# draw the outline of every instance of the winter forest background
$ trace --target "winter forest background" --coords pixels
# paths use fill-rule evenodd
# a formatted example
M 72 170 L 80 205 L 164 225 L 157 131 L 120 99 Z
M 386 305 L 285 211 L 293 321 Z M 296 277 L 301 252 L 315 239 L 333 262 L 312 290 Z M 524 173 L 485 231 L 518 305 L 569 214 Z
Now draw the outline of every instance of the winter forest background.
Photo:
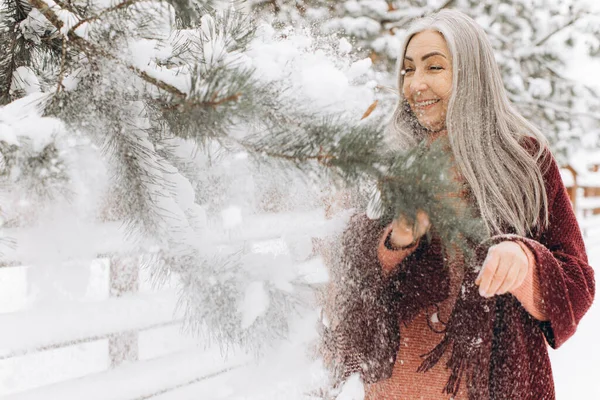
M 343 228 L 353 209 L 366 209 L 372 182 L 392 173 L 409 180 L 416 172 L 440 167 L 429 160 L 395 170 L 377 157 L 385 125 L 395 104 L 395 60 L 406 28 L 412 19 L 442 8 L 456 8 L 471 15 L 487 30 L 511 98 L 521 112 L 543 130 L 565 170 L 565 183 L 573 185 L 573 170 L 580 184 L 600 187 L 600 122 L 600 8 L 594 1 L 556 0 L 246 1 L 152 0 L 0 0 L 0 395 L 12 399 L 317 399 L 327 377 L 316 350 L 323 289 L 330 277 L 321 254 Z M 600 311 L 595 306 L 583 321 L 574 339 L 552 355 L 559 399 L 600 399 L 600 355 L 594 334 L 600 327 Z M 600 218 L 577 211 L 586 235 L 592 266 L 600 265 Z M 351 381 L 337 399 L 361 399 L 359 382 Z M 414 210 L 419 200 L 391 196 L 383 200 Z M 599 199 L 578 193 L 580 208 L 600 208 Z M 425 195 L 444 182 L 422 182 Z

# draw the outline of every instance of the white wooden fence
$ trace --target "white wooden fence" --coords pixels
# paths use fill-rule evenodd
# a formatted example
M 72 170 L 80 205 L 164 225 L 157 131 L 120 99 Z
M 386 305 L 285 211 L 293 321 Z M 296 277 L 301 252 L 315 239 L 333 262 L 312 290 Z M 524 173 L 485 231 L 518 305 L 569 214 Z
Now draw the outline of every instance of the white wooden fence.
M 93 262 L 105 265 L 109 284 L 105 299 L 93 301 L 65 301 L 47 306 L 38 303 L 34 308 L 0 314 L 0 363 L 5 363 L 2 386 L 7 399 L 142 399 L 149 398 L 198 379 L 212 372 L 191 368 L 195 363 L 190 361 L 199 352 L 177 353 L 187 347 L 193 350 L 191 341 L 178 333 L 181 317 L 175 313 L 176 293 L 168 288 L 158 291 L 139 291 L 139 264 L 136 257 L 128 258 L 100 258 Z M 160 340 L 177 340 L 165 347 L 170 354 L 152 354 L 152 350 L 140 355 L 141 347 L 152 349 L 156 345 L 139 342 Z M 11 266 L 0 269 L 0 274 L 7 274 L 7 269 L 12 269 L 13 281 L 16 270 L 24 270 L 26 276 L 28 268 L 24 266 Z M 74 369 L 68 364 L 74 357 L 81 370 Z M 167 374 L 166 368 L 180 370 L 175 374 Z M 11 387 L 16 393 L 9 395 Z M 205 362 L 197 365 L 206 367 Z
M 174 282 L 168 283 L 159 289 L 153 288 L 148 279 L 150 272 L 140 268 L 140 257 L 100 255 L 88 265 L 76 265 L 77 270 L 88 269 L 87 282 L 80 282 L 83 286 L 92 287 L 92 295 L 46 304 L 37 301 L 33 306 L 26 304 L 31 291 L 28 274 L 42 266 L 30 267 L 7 261 L 0 265 L 0 301 L 4 301 L 4 307 L 0 303 L 0 398 L 14 400 L 48 399 L 67 400 L 135 400 L 150 399 L 157 400 L 180 399 L 179 393 L 186 390 L 202 393 L 201 383 L 243 365 L 248 359 L 247 355 L 233 356 L 226 362 L 217 349 L 205 349 L 193 338 L 182 332 L 182 313 L 176 311 L 177 295 Z M 293 214 L 262 216 L 223 236 L 223 242 L 244 242 L 260 246 L 291 234 L 297 235 L 300 226 L 315 234 L 328 229 L 324 218 L 320 211 Z M 118 243 L 113 232 L 106 240 Z M 61 281 L 61 276 L 47 278 Z
M 600 172 L 588 173 L 578 177 L 573 167 L 561 169 L 561 173 L 578 218 L 581 230 L 588 244 L 600 244 Z

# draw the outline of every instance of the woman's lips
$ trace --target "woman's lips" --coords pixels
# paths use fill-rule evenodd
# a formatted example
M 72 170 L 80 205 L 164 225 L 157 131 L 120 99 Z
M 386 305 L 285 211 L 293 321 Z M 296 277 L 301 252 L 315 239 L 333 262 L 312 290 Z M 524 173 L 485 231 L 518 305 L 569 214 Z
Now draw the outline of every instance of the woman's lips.
M 434 102 L 430 104 L 423 105 L 424 102 L 422 102 L 414 103 L 414 108 L 418 110 L 426 110 L 431 108 L 437 104 L 438 104 L 440 100 L 439 99 Z

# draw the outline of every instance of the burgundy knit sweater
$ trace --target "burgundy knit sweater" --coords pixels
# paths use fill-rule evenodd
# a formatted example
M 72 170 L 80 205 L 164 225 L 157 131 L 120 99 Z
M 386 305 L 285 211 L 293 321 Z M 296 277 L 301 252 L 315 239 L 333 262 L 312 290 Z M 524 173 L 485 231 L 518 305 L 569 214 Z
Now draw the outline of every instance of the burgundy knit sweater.
M 508 294 L 486 299 L 472 297 L 477 306 L 462 305 L 466 312 L 456 317 L 456 331 L 479 332 L 481 326 L 489 323 L 489 336 L 476 336 L 478 344 L 466 343 L 455 340 L 454 347 L 461 346 L 462 353 L 481 360 L 472 370 L 464 372 L 461 393 L 466 387 L 469 399 L 555 400 L 554 385 L 546 344 L 556 349 L 574 334 L 578 323 L 592 303 L 595 290 L 594 273 L 588 262 L 582 237 L 556 163 L 548 152 L 544 169 L 544 178 L 549 207 L 549 226 L 525 238 L 508 234 L 492 238 L 491 244 L 506 240 L 517 241 L 529 249 L 535 260 L 537 287 L 535 301 L 542 306 L 546 321 L 540 321 L 532 316 L 515 296 Z M 350 294 L 350 299 L 341 312 L 339 325 L 332 334 L 332 346 L 342 350 L 335 356 L 346 371 L 359 371 L 367 383 L 379 382 L 392 376 L 397 357 L 402 356 L 400 324 L 410 322 L 430 307 L 444 302 L 451 292 L 442 243 L 435 237 L 431 242 L 421 241 L 416 250 L 402 261 L 391 275 L 383 277 L 377 251 L 385 225 L 362 216 L 356 216 L 352 220 L 343 240 L 344 265 L 348 269 L 342 279 L 347 286 L 341 289 Z M 481 316 L 488 312 L 492 313 L 490 318 Z M 447 352 L 440 360 L 448 361 Z

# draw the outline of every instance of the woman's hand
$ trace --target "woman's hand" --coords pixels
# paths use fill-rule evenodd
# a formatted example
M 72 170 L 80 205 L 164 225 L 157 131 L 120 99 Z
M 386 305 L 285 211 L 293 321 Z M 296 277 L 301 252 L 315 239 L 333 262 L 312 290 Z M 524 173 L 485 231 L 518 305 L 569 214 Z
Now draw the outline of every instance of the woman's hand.
M 527 256 L 524 251 L 518 243 L 509 241 L 504 241 L 490 248 L 481 270 L 475 282 L 479 287 L 479 292 L 482 297 L 491 297 L 495 295 L 501 295 L 514 290 L 523 284 L 528 272 L 529 266 L 529 261 Z
M 394 247 L 400 248 L 405 247 L 417 241 L 421 237 L 426 234 L 430 227 L 430 221 L 428 216 L 423 210 L 418 210 L 416 216 L 413 226 L 404 215 L 400 216 L 391 223 L 392 230 L 390 236 L 390 244 Z

